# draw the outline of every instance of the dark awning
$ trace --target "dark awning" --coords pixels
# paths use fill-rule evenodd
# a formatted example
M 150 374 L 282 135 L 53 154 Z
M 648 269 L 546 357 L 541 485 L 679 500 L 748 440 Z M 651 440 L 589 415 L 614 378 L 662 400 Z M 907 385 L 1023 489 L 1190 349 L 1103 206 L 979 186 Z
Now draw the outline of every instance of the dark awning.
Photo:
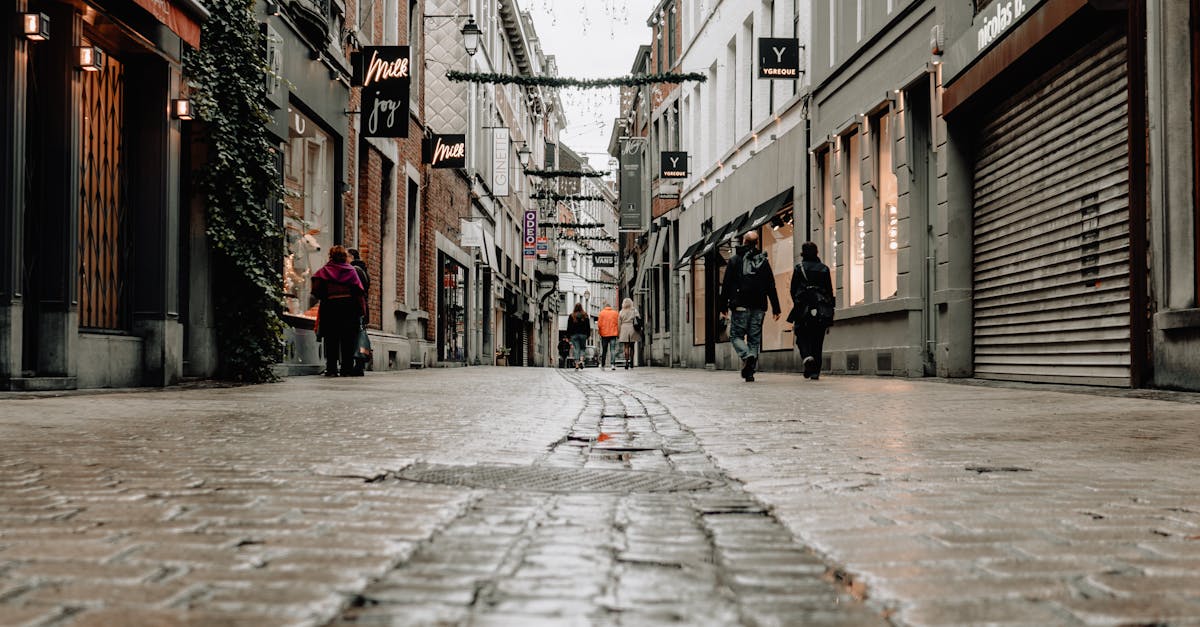
M 698 254 L 699 250 L 703 247 L 706 241 L 706 238 L 701 238 L 686 249 L 679 259 L 678 265 L 682 265 L 686 263 Z
M 793 202 L 793 188 L 789 188 L 757 206 L 751 213 L 749 219 L 738 232 L 738 234 L 757 229 L 768 222 L 782 209 Z

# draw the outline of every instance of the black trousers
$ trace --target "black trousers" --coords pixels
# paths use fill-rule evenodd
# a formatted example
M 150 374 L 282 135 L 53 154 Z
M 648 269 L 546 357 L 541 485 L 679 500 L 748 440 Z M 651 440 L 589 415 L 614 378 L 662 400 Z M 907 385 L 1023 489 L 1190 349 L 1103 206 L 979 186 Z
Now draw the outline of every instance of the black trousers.
M 355 370 L 354 357 L 356 351 L 360 327 L 361 313 L 355 303 L 350 299 L 338 299 L 322 302 L 320 316 L 321 333 L 323 337 L 327 373 L 339 372 L 343 375 L 349 375 Z
M 803 326 L 797 325 L 795 329 L 797 345 L 801 355 L 801 363 L 807 357 L 813 357 L 815 361 L 815 372 L 819 374 L 822 362 L 823 344 L 828 326 L 813 324 Z

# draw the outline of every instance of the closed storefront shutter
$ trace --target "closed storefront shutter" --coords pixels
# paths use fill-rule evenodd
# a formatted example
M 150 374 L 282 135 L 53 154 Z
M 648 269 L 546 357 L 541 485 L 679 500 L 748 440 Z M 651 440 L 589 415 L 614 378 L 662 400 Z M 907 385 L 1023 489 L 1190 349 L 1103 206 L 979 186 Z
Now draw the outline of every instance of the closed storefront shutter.
M 1096 40 L 985 117 L 981 124 L 974 178 L 974 374 L 981 378 L 1128 386 L 1130 379 L 1129 183 L 1125 37 L 1114 33 Z

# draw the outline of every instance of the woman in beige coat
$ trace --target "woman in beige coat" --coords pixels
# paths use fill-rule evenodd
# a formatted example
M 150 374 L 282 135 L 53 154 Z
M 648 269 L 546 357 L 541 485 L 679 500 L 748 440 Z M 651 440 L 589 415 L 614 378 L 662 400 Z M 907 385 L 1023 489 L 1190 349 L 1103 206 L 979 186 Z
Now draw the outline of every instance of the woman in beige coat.
M 618 318 L 619 324 L 619 335 L 618 340 L 623 347 L 625 362 L 625 369 L 633 368 L 634 344 L 641 340 L 641 318 L 640 313 L 633 303 L 632 299 L 626 298 L 623 302 Z

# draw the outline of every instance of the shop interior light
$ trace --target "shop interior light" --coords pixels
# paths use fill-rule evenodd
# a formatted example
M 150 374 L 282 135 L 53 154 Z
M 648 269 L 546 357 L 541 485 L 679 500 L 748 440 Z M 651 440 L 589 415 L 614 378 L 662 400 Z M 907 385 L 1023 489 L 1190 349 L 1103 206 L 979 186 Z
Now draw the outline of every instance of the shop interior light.
M 174 118 L 181 120 L 192 120 L 194 116 L 193 113 L 192 103 L 190 99 L 184 98 L 172 100 L 172 114 Z
M 93 46 L 77 46 L 78 67 L 85 71 L 99 71 L 103 69 L 104 65 L 104 53 L 100 48 Z
M 20 13 L 22 29 L 22 33 L 25 38 L 32 41 L 43 41 L 49 39 L 49 18 L 46 14 L 33 12 L 34 13 Z

